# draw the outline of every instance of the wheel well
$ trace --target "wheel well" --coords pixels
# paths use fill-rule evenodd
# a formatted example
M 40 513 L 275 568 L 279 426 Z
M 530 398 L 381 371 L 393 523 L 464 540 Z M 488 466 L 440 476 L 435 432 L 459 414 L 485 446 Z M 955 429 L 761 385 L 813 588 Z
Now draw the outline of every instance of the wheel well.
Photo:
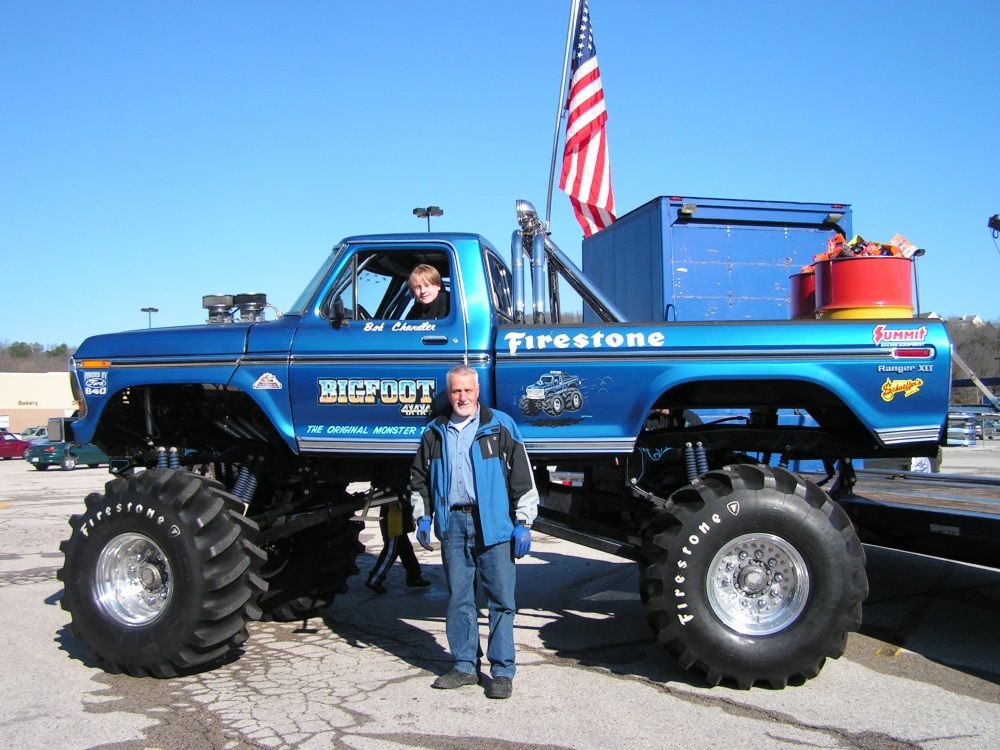
M 110 456 L 129 456 L 148 448 L 150 444 L 174 446 L 181 450 L 209 450 L 223 452 L 237 445 L 255 444 L 273 450 L 286 444 L 257 403 L 241 390 L 229 386 L 206 384 L 160 384 L 125 388 L 111 397 L 100 418 L 93 441 Z
M 654 409 L 745 409 L 758 412 L 775 409 L 797 409 L 808 413 L 821 428 L 868 435 L 868 431 L 841 399 L 824 387 L 810 382 L 794 380 L 705 380 L 687 382 L 674 387 L 661 395 L 654 404 Z

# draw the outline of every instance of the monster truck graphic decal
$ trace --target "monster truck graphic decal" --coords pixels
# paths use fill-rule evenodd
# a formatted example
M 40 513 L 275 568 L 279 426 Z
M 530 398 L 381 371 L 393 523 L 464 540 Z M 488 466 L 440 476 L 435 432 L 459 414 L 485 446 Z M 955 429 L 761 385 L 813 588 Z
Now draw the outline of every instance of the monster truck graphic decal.
M 538 380 L 525 388 L 525 393 L 519 400 L 520 411 L 527 416 L 534 416 L 541 412 L 552 417 L 558 417 L 566 411 L 575 412 L 580 410 L 583 404 L 580 378 L 565 372 L 553 370 L 540 376 Z

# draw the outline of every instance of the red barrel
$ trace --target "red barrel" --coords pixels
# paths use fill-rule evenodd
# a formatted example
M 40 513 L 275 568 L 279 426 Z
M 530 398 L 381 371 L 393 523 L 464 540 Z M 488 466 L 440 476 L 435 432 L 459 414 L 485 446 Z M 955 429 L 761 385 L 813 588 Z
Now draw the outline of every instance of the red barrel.
M 912 279 L 913 259 L 894 256 L 855 256 L 835 258 L 815 263 L 815 298 L 816 310 L 819 315 L 830 318 L 913 317 Z
M 815 271 L 811 269 L 790 276 L 790 315 L 791 319 L 810 318 L 815 318 L 816 301 Z

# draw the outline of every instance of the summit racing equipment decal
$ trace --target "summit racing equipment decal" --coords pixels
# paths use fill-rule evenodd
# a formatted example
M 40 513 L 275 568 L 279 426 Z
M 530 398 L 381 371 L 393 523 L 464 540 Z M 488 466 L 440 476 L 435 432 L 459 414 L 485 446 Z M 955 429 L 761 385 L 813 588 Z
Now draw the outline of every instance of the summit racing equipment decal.
M 927 334 L 927 326 L 894 329 L 884 324 L 880 324 L 874 327 L 872 334 L 873 341 L 876 345 L 884 347 L 891 347 L 924 342 Z
M 892 401 L 896 395 L 901 393 L 907 398 L 917 393 L 925 383 L 921 378 L 904 379 L 896 380 L 887 378 L 881 388 L 881 399 L 887 403 Z
M 510 355 L 515 354 L 519 349 L 530 350 L 561 349 L 603 349 L 663 347 L 665 343 L 665 334 L 659 331 L 616 331 L 612 330 L 589 333 L 579 333 L 572 335 L 567 333 L 549 334 L 528 333 L 521 331 L 508 331 L 504 336 Z
M 84 395 L 107 395 L 108 390 L 107 377 L 108 373 L 106 371 L 84 371 L 83 375 L 84 379 Z
M 427 416 L 430 412 L 436 390 L 436 379 L 321 378 L 317 380 L 318 390 L 318 403 L 322 405 L 399 405 L 402 416 Z

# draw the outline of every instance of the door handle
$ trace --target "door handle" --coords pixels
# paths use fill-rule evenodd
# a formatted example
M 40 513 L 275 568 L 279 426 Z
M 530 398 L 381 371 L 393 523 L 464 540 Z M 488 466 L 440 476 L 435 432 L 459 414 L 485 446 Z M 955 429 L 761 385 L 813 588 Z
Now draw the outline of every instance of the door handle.
M 425 336 L 421 338 L 422 343 L 430 345 L 435 345 L 446 344 L 448 340 L 447 336 L 433 335 L 435 336 Z

